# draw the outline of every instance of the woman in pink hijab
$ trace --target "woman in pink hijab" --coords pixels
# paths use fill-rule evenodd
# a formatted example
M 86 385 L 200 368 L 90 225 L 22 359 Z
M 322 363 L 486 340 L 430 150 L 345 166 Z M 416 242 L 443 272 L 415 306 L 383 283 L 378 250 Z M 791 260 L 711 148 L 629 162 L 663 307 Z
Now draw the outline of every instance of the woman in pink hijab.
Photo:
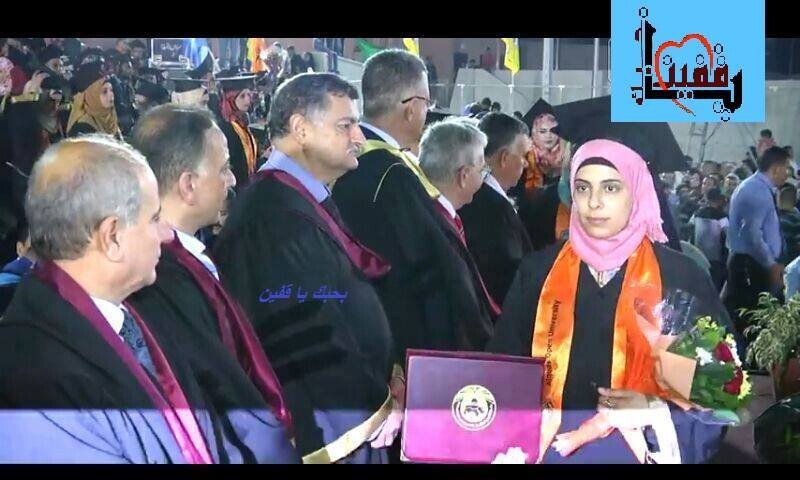
M 643 312 L 655 310 L 662 301 L 678 292 L 693 300 L 693 315 L 708 315 L 727 326 L 730 322 L 708 275 L 686 256 L 666 247 L 658 200 L 645 160 L 631 148 L 612 140 L 599 139 L 586 142 L 576 151 L 571 164 L 570 186 L 572 199 L 568 239 L 524 258 L 503 305 L 503 313 L 488 348 L 492 352 L 543 358 L 545 370 L 542 392 L 543 412 L 539 452 L 526 452 L 528 462 L 567 463 L 696 463 L 708 460 L 717 448 L 723 427 L 698 420 L 700 416 L 672 405 L 656 380 L 654 360 L 648 339 L 638 326 Z M 600 414 L 604 416 L 603 428 L 575 443 L 575 432 Z

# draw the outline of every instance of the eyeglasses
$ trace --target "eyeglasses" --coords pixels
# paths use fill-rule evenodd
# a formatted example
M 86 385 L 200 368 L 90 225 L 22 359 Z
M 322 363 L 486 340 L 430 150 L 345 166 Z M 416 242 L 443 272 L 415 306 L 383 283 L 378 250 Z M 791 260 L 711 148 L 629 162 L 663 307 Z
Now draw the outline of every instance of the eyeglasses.
M 430 109 L 434 108 L 436 105 L 435 101 L 433 101 L 430 99 L 426 97 L 420 96 L 413 96 L 401 101 L 401 104 L 405 104 L 415 99 L 423 100 L 426 104 L 427 108 Z

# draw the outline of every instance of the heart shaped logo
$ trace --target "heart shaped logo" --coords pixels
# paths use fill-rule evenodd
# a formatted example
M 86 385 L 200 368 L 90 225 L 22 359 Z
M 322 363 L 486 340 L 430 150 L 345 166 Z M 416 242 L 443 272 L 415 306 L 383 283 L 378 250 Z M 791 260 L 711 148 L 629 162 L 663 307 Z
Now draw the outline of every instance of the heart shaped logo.
M 660 60 L 660 56 L 665 49 L 671 47 L 682 48 L 690 39 L 698 40 L 705 48 L 709 57 L 709 65 L 713 65 L 713 50 L 709 42 L 703 35 L 694 33 L 684 36 L 682 40 L 678 43 L 674 41 L 667 41 L 660 45 L 656 51 L 654 62 L 656 76 L 661 89 L 666 91 L 668 88 L 661 77 L 660 70 L 661 63 Z M 672 99 L 672 102 L 688 113 L 694 115 L 694 113 L 676 99 Z

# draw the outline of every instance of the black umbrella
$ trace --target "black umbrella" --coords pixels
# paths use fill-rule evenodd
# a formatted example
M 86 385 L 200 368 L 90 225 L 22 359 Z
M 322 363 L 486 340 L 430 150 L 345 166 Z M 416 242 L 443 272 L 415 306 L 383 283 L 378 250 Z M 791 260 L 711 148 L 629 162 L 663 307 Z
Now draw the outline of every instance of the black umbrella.
M 602 138 L 616 140 L 635 150 L 644 158 L 652 172 L 656 174 L 664 172 L 681 171 L 689 168 L 682 151 L 667 122 L 611 122 L 611 96 L 605 96 L 560 105 L 553 107 L 553 112 L 559 124 L 556 131 L 561 137 L 577 145 L 593 139 Z

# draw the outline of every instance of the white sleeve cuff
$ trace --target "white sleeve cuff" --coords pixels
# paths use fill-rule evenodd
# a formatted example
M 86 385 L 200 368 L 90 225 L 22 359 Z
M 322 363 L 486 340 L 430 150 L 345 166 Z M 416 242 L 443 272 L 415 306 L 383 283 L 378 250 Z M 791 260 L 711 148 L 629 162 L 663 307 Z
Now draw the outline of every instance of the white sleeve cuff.
M 652 399 L 649 401 L 653 420 L 651 427 L 655 434 L 658 444 L 658 452 L 649 451 L 647 454 L 654 463 L 663 464 L 681 464 L 680 450 L 677 435 L 668 404 L 660 399 Z

